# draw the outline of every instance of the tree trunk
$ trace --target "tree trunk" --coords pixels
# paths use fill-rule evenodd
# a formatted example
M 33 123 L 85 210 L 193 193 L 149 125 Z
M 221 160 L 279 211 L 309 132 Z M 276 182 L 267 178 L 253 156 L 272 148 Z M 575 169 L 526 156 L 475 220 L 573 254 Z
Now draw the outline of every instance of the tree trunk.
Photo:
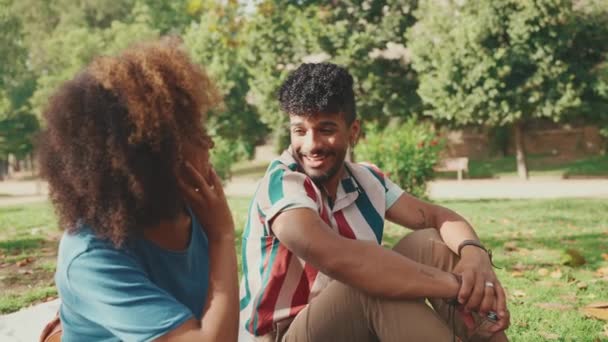
M 523 135 L 524 131 L 523 124 L 520 122 L 516 122 L 514 125 L 514 133 L 516 152 L 516 159 L 518 176 L 522 179 L 526 180 L 529 178 L 528 171 Z

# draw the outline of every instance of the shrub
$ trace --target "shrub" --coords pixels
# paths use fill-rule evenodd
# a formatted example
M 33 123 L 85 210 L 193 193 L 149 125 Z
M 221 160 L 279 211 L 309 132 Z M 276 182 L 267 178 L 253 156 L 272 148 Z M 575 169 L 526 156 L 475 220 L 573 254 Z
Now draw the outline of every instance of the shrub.
M 238 142 L 225 139 L 220 136 L 217 135 L 213 136 L 214 146 L 211 150 L 210 157 L 211 162 L 218 176 L 224 181 L 228 180 L 231 175 L 231 169 L 234 163 L 240 160 L 247 158 L 249 154 L 247 150 L 247 146 L 243 143 Z
M 443 146 L 443 141 L 438 138 L 431 125 L 424 123 L 416 123 L 414 119 L 403 123 L 389 126 L 383 129 L 373 124 L 364 126 L 365 137 L 360 141 L 355 150 L 357 160 L 370 162 L 376 165 L 394 182 L 399 185 L 412 196 L 426 198 L 426 182 L 432 179 L 434 175 L 433 168 L 439 159 L 439 153 Z

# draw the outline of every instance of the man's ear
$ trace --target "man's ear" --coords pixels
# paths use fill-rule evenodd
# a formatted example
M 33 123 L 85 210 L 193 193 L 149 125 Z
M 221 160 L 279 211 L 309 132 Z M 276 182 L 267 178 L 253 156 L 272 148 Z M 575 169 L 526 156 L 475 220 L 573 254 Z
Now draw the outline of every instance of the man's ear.
M 354 147 L 359 137 L 360 132 L 361 128 L 361 124 L 359 119 L 355 119 L 352 124 L 351 123 L 350 130 L 349 143 L 351 147 Z

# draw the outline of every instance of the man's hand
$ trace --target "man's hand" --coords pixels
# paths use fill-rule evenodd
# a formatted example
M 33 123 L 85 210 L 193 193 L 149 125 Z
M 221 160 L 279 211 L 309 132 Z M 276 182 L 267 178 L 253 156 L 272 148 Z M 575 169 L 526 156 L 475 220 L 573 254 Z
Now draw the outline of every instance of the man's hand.
M 485 251 L 474 246 L 465 246 L 461 252 L 461 259 L 454 269 L 454 273 L 459 274 L 462 278 L 462 284 L 458 294 L 458 301 L 463 307 L 465 315 L 468 312 L 477 312 L 484 318 L 490 310 L 497 313 L 498 317 L 498 322 L 492 326 L 491 331 L 498 332 L 507 329 L 510 323 L 510 319 L 506 304 L 506 298 L 504 290 L 497 278 L 492 267 L 488 254 Z

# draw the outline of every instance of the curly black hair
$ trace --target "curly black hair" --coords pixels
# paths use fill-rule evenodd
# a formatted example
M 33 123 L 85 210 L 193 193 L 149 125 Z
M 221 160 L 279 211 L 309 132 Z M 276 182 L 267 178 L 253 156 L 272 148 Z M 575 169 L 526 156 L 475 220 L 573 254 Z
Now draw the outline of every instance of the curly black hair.
M 38 139 L 37 153 L 42 176 L 48 180 L 51 199 L 58 214 L 61 225 L 68 231 L 75 232 L 86 224 L 96 235 L 120 245 L 129 237 L 160 221 L 174 219 L 184 208 L 177 182 L 177 177 L 182 161 L 182 148 L 188 144 L 195 144 L 204 148 L 211 148 L 213 143 L 206 134 L 203 123 L 205 113 L 220 101 L 218 92 L 204 71 L 190 61 L 177 38 L 168 38 L 155 42 L 135 46 L 115 57 L 99 57 L 73 79 L 65 82 L 51 98 L 43 114 L 47 124 Z
M 331 63 L 306 63 L 301 65 L 289 75 L 285 82 L 281 85 L 278 96 L 281 110 L 288 114 L 293 115 L 336 114 L 343 114 L 348 124 L 352 123 L 356 118 L 356 108 L 353 87 L 353 78 L 345 68 Z

